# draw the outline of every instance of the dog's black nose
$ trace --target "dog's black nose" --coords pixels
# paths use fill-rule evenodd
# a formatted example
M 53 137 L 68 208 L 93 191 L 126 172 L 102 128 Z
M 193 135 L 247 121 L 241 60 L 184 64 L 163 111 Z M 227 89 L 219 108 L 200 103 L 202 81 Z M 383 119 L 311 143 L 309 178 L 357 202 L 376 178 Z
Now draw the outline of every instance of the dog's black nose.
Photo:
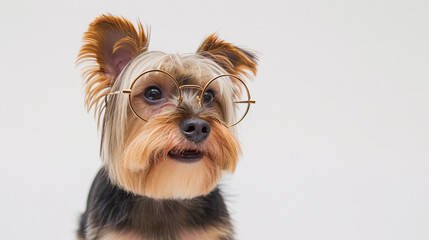
M 185 119 L 180 125 L 180 128 L 182 132 L 186 137 L 189 140 L 195 142 L 199 142 L 203 141 L 207 138 L 209 134 L 211 129 L 210 126 L 207 121 L 204 120 L 199 118 L 187 118 L 189 119 Z

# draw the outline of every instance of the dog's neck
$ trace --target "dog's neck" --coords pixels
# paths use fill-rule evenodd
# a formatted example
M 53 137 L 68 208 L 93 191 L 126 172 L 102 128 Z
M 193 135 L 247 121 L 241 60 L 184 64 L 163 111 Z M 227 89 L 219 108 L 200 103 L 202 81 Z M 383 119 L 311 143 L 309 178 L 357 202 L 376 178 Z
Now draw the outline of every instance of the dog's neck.
M 201 229 L 206 227 L 217 226 L 222 222 L 223 227 L 230 227 L 229 218 L 225 204 L 221 195 L 217 188 L 207 195 L 187 200 L 172 200 L 174 199 L 161 200 L 132 194 L 123 190 L 119 187 L 112 184 L 104 170 L 102 168 L 99 172 L 92 186 L 90 195 L 88 201 L 89 207 L 92 211 L 87 212 L 89 223 L 85 223 L 90 226 L 94 226 L 98 229 L 108 228 L 117 231 L 130 231 L 150 237 L 162 239 L 177 239 L 177 235 L 187 230 Z

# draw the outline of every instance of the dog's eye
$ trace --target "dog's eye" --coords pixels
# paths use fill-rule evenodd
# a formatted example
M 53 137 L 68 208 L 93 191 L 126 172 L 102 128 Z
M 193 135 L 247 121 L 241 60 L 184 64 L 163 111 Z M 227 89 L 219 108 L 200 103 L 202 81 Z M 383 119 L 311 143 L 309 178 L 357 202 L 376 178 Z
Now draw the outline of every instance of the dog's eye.
M 202 99 L 204 104 L 208 104 L 212 102 L 214 99 L 214 92 L 212 90 L 208 90 L 206 91 L 205 91 L 203 95 L 203 99 Z
M 163 98 L 161 90 L 157 87 L 156 86 L 152 86 L 147 88 L 146 89 L 144 92 L 144 98 L 149 102 L 157 102 Z

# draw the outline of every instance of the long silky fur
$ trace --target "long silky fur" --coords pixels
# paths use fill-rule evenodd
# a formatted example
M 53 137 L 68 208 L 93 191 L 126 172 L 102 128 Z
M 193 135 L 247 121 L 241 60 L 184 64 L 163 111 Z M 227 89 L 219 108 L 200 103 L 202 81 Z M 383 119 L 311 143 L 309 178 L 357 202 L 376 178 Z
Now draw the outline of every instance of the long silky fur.
M 97 175 L 90 190 L 86 210 L 82 215 L 77 236 L 81 239 L 90 240 L 119 238 L 120 239 L 215 239 L 230 240 L 234 239 L 233 230 L 227 209 L 217 184 L 224 171 L 234 173 L 241 150 L 233 129 L 226 127 L 225 123 L 234 122 L 234 109 L 231 97 L 221 98 L 213 110 L 198 107 L 195 103 L 196 94 L 191 91 L 182 92 L 183 100 L 179 106 L 167 106 L 146 122 L 136 117 L 130 108 L 128 94 L 109 95 L 109 93 L 130 88 L 133 80 L 142 73 L 150 69 L 164 70 L 174 76 L 180 84 L 194 84 L 202 87 L 213 77 L 225 74 L 234 74 L 249 77 L 250 73 L 256 74 L 257 57 L 251 52 L 237 47 L 220 39 L 214 34 L 206 38 L 194 54 L 171 54 L 147 51 L 149 39 L 139 21 L 136 28 L 126 19 L 109 15 L 102 15 L 92 22 L 83 39 L 84 44 L 79 53 L 77 62 L 82 68 L 85 90 L 85 104 L 88 110 L 93 109 L 99 123 L 102 118 L 101 156 L 104 166 Z M 187 140 L 180 131 L 179 126 L 184 119 L 195 116 L 206 120 L 212 129 L 205 142 L 195 143 Z M 191 163 L 184 163 L 171 158 L 169 152 L 182 152 L 191 149 L 204 153 L 201 160 Z M 235 83 L 220 81 L 214 86 L 220 95 L 230 96 L 241 92 Z
M 180 175 L 168 175 L 156 170 L 162 167 L 167 173 L 181 166 L 167 157 L 168 151 L 181 146 L 185 141 L 191 148 L 193 143 L 188 142 L 177 128 L 180 122 L 186 116 L 175 108 L 151 119 L 146 123 L 135 117 L 128 107 L 128 97 L 124 95 L 115 95 L 110 98 L 106 110 L 103 127 L 102 156 L 112 181 L 124 187 L 126 190 L 156 198 L 190 198 L 207 193 L 216 186 L 223 170 L 233 172 L 240 152 L 240 146 L 233 133 L 214 117 L 206 117 L 213 129 L 208 139 L 199 148 L 207 153 L 206 157 L 199 163 L 194 164 L 194 169 L 187 166 Z M 204 85 L 206 81 L 217 75 L 225 74 L 224 70 L 211 60 L 196 54 L 180 55 L 157 52 L 148 52 L 142 54 L 129 64 L 119 76 L 112 91 L 129 87 L 135 78 L 146 69 L 161 69 L 172 73 L 177 76 L 191 74 L 195 77 L 196 84 Z M 231 118 L 233 108 L 228 108 L 224 115 L 226 119 Z M 224 84 L 222 91 L 231 91 L 231 86 Z M 186 66 L 182 72 L 180 66 Z M 184 99 L 192 98 L 185 95 Z M 175 186 L 174 192 L 170 186 Z M 160 174 L 154 174 L 155 170 Z M 177 170 L 173 172 L 181 172 Z

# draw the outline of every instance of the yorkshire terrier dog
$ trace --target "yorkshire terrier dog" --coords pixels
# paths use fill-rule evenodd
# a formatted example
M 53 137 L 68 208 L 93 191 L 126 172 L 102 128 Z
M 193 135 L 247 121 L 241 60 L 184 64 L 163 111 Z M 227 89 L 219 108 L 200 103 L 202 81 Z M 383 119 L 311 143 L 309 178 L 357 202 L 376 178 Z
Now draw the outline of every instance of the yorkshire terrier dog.
M 194 54 L 169 54 L 148 50 L 149 39 L 139 21 L 136 29 L 133 24 L 121 17 L 102 15 L 92 22 L 83 38 L 84 43 L 79 53 L 77 62 L 82 68 L 86 92 L 85 102 L 89 110 L 94 108 L 98 121 L 102 118 L 101 153 L 103 167 L 96 176 L 88 197 L 86 210 L 81 216 L 78 238 L 87 240 L 104 239 L 150 240 L 161 239 L 188 240 L 205 239 L 234 240 L 232 224 L 222 196 L 217 186 L 224 172 L 234 172 L 241 150 L 232 128 L 245 117 L 253 101 L 244 80 L 256 74 L 257 59 L 254 54 L 221 40 L 214 33 L 206 38 Z

